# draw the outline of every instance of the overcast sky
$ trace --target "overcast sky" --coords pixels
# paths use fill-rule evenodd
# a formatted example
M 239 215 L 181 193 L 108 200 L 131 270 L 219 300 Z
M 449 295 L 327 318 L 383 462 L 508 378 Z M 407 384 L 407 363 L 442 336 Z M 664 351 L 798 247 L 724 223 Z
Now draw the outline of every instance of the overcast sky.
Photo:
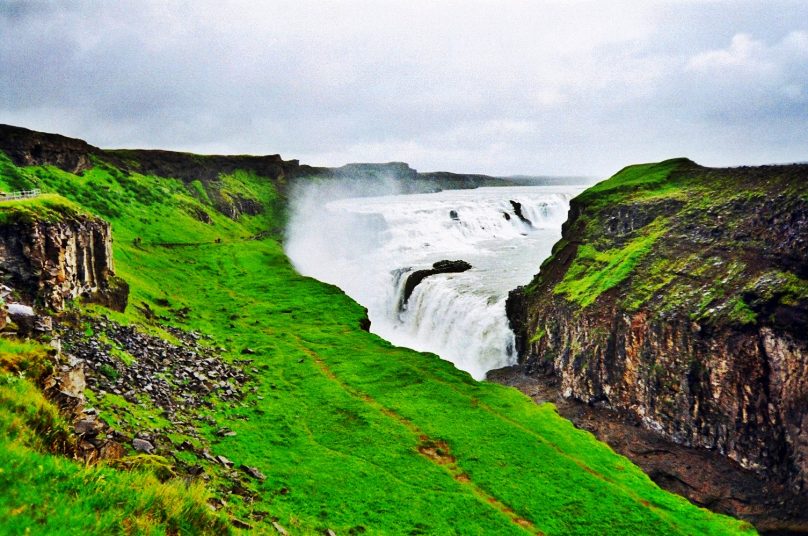
M 421 171 L 444 170 L 498 174 L 563 174 L 608 175 L 629 163 L 687 156 L 705 165 L 735 165 L 808 160 L 808 1 L 606 1 L 337 1 L 39 2 L 0 1 L 0 122 L 82 138 L 100 147 L 141 147 L 225 153 L 281 154 L 314 165 L 336 165 L 358 161 L 406 161 Z

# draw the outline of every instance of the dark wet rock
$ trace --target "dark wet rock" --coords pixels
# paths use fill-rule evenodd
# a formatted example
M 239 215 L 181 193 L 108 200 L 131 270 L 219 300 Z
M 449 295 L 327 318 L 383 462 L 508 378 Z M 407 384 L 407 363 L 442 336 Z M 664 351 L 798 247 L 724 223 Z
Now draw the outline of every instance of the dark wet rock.
M 242 387 L 248 378 L 237 364 L 227 364 L 218 356 L 218 351 L 202 345 L 203 339 L 200 335 L 169 327 L 165 328 L 179 340 L 179 345 L 140 332 L 131 326 L 123 326 L 108 320 L 90 320 L 93 335 L 87 335 L 83 329 L 63 328 L 62 342 L 66 352 L 85 363 L 89 374 L 87 385 L 94 390 L 119 394 L 134 404 L 139 396 L 147 397 L 154 406 L 164 410 L 170 419 L 179 413 L 186 414 L 201 406 L 211 393 L 224 402 L 240 400 Z M 113 346 L 133 356 L 134 360 L 129 366 L 113 355 Z
M 34 325 L 34 330 L 38 332 L 43 333 L 51 332 L 53 329 L 53 321 L 52 317 L 43 315 L 37 315 Z
M 215 511 L 219 510 L 227 506 L 227 502 L 223 500 L 216 497 L 211 497 L 213 498 L 208 499 L 208 505 Z
M 243 349 L 242 348 L 241 354 L 246 355 L 253 355 L 256 353 L 254 349 L 248 347 Z
M 16 327 L 17 334 L 21 337 L 27 337 L 32 335 L 37 325 L 37 316 L 32 307 L 17 303 L 8 303 L 6 309 L 8 318 Z
M 229 492 L 234 495 L 238 495 L 247 499 L 253 500 L 257 495 L 254 491 L 249 489 L 244 483 L 238 480 L 238 473 L 231 473 L 230 478 L 233 479 Z
M 82 419 L 81 419 L 74 424 L 74 429 L 75 433 L 87 437 L 92 437 L 98 435 L 101 430 L 105 427 L 92 416 L 88 416 Z
M 86 382 L 85 365 L 83 361 L 78 361 L 75 365 L 71 366 L 67 365 L 60 365 L 56 371 L 49 377 L 44 380 L 43 385 L 43 390 L 50 400 L 54 401 L 61 408 L 69 413 L 78 412 L 82 409 L 85 399 L 84 392 L 87 386 Z
M 371 322 L 368 315 L 368 309 L 363 307 L 364 311 L 364 315 L 360 318 L 359 322 L 359 326 L 363 331 L 370 332 Z
M 106 285 L 94 294 L 92 296 L 92 301 L 113 310 L 121 312 L 125 311 L 128 304 L 129 292 L 129 286 L 127 282 L 121 278 L 116 276 L 110 276 L 107 280 Z
M 590 432 L 643 469 L 660 487 L 683 496 L 700 506 L 750 521 L 762 534 L 802 534 L 808 525 L 808 496 L 793 494 L 783 483 L 772 482 L 726 458 L 720 452 L 680 445 L 658 433 L 643 427 L 641 421 L 627 412 L 600 407 L 562 396 L 559 379 L 553 374 L 525 374 L 524 367 L 518 365 L 490 371 L 487 375 L 488 380 L 516 387 L 539 404 L 552 402 L 561 416 L 572 421 L 575 426 Z
M 505 220 L 510 221 L 511 219 L 511 215 L 506 212 L 504 212 L 502 213 Z
M 226 457 L 222 455 L 219 455 L 215 456 L 216 461 L 222 465 L 223 466 L 229 468 L 233 467 L 234 463 Z
M 188 468 L 188 474 L 189 474 L 193 476 L 197 476 L 202 475 L 205 471 L 204 467 L 201 465 L 196 464 L 198 465 L 193 465 Z
M 532 227 L 532 222 L 524 216 L 522 209 L 522 204 L 519 202 L 510 199 L 510 203 L 514 210 L 514 214 L 524 223 Z
M 101 151 L 81 140 L 54 134 L 42 133 L 8 125 L 0 125 L 0 151 L 6 153 L 15 165 L 21 166 L 42 165 L 52 165 L 72 173 L 78 173 L 92 167 L 92 156 Z
M 103 443 L 103 444 L 99 449 L 99 459 L 106 460 L 116 460 L 125 456 L 125 450 L 123 445 L 116 441 L 109 440 Z
M 199 207 L 190 207 L 189 210 L 194 217 L 198 220 L 202 222 L 207 224 L 211 224 L 212 220 L 210 216 L 207 211 Z
M 433 264 L 432 269 L 418 270 L 410 274 L 405 283 L 400 308 L 405 307 L 413 291 L 425 278 L 433 275 L 449 273 L 458 273 L 465 272 L 473 267 L 468 262 L 461 260 L 442 260 Z
M 257 479 L 262 481 L 266 479 L 266 476 L 256 467 L 241 465 L 240 468 L 242 470 L 250 476 Z
M 457 211 L 455 210 L 450 210 L 449 215 L 451 220 L 455 221 L 459 221 L 459 216 Z

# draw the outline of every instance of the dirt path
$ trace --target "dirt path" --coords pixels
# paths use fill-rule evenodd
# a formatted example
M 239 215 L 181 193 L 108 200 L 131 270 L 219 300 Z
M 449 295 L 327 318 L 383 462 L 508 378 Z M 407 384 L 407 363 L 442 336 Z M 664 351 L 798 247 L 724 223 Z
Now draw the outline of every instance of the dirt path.
M 449 446 L 445 441 L 432 439 L 413 422 L 391 409 L 384 406 L 368 394 L 357 389 L 340 380 L 319 355 L 304 344 L 302 340 L 298 339 L 300 349 L 308 355 L 328 379 L 336 383 L 345 391 L 353 397 L 358 398 L 371 407 L 406 427 L 418 440 L 418 452 L 429 461 L 439 466 L 451 475 L 455 481 L 468 490 L 482 502 L 495 509 L 502 514 L 511 522 L 528 533 L 543 536 L 542 532 L 535 527 L 534 523 L 517 514 L 513 509 L 475 484 L 471 479 L 457 464 L 456 458 L 452 454 Z

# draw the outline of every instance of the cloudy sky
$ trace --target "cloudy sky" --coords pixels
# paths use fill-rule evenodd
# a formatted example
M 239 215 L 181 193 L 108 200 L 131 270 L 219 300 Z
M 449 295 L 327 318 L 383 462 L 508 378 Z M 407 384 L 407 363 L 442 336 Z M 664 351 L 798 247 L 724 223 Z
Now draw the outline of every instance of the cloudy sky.
M 626 164 L 685 155 L 705 165 L 735 165 L 808 160 L 808 1 L 637 0 L 633 1 L 349 1 L 29 2 L 0 0 L 0 122 L 79 137 L 101 147 L 138 147 L 231 153 L 278 154 L 316 165 L 340 165 L 347 162 L 405 160 L 421 171 L 445 170 L 499 174 L 610 174 Z

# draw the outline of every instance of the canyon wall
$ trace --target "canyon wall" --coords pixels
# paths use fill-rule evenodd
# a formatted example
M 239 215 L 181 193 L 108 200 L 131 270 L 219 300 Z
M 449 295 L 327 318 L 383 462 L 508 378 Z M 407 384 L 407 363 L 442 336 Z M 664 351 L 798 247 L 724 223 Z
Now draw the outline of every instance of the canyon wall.
M 79 297 L 85 297 L 121 311 L 126 307 L 128 288 L 125 282 L 114 276 L 110 228 L 109 224 L 100 219 L 87 216 L 72 216 L 56 221 L 7 218 L 0 226 L 0 274 L 4 283 L 14 289 L 17 300 L 55 311 L 61 310 L 67 300 Z
M 560 240 L 532 283 L 511 293 L 506 309 L 517 338 L 521 369 L 528 374 L 557 376 L 564 396 L 634 414 L 647 427 L 680 444 L 715 450 L 744 466 L 789 485 L 797 493 L 805 492 L 808 475 L 808 202 L 808 165 L 726 169 L 708 169 L 683 159 L 627 168 L 574 199 Z

